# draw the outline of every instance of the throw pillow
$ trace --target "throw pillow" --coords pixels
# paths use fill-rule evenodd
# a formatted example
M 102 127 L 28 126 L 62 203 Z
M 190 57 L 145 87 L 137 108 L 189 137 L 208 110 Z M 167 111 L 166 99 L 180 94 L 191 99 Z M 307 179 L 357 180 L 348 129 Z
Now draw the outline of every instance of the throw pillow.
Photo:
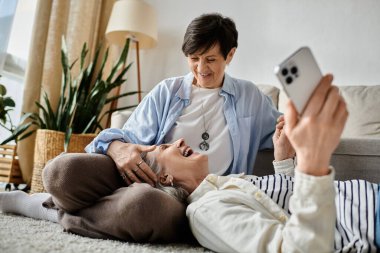
M 346 124 L 343 134 L 343 137 L 358 138 L 380 138 L 380 85 L 373 86 L 339 86 L 340 91 L 346 102 L 349 113 L 349 117 Z
M 271 85 L 265 85 L 261 84 L 256 86 L 266 95 L 272 100 L 274 106 L 278 109 L 278 105 L 279 93 L 280 90 L 276 87 Z

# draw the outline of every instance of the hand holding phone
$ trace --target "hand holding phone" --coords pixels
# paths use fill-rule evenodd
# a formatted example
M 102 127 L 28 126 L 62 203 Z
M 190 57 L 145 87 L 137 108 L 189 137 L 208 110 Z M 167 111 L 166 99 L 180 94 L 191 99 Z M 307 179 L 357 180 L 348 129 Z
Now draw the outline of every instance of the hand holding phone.
M 280 64 L 276 66 L 274 71 L 276 75 L 281 83 L 283 87 L 285 92 L 288 96 L 293 102 L 299 114 L 303 114 L 302 113 L 311 95 L 318 84 L 322 78 L 322 74 L 314 57 L 311 51 L 308 47 L 301 47 Z

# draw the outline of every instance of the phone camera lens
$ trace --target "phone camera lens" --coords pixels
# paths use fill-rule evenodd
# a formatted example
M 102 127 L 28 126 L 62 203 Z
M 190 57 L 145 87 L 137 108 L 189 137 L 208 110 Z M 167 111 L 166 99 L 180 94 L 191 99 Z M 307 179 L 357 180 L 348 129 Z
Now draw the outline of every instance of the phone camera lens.
M 282 75 L 285 76 L 288 74 L 288 70 L 289 69 L 285 68 L 283 69 L 282 70 Z
M 287 77 L 285 80 L 288 85 L 290 85 L 291 84 L 293 80 L 292 77 Z
M 293 67 L 290 69 L 291 73 L 295 75 L 296 73 L 297 75 L 298 69 L 298 68 L 294 66 L 295 67 Z

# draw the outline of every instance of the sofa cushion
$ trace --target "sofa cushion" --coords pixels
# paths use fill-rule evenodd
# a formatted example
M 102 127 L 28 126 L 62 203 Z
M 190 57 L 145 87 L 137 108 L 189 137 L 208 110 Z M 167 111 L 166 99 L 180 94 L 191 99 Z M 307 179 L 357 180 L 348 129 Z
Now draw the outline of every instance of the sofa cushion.
M 367 180 L 374 183 L 380 183 L 380 171 L 379 167 L 380 159 L 380 151 L 378 148 L 380 140 L 376 139 L 342 139 L 339 145 L 332 156 L 331 160 L 331 164 L 335 169 L 335 179 L 338 180 L 361 179 Z M 253 174 L 259 176 L 268 175 L 274 173 L 272 162 L 274 158 L 273 155 L 273 150 L 263 150 L 258 153 L 254 167 Z
M 359 138 L 380 138 L 380 84 L 375 86 L 339 86 L 340 91 L 346 102 L 349 113 L 349 117 L 347 122 L 342 137 Z
M 334 154 L 346 155 L 365 156 L 376 156 L 380 158 L 380 149 L 378 148 L 380 143 L 380 140 L 372 138 L 373 139 L 367 138 L 342 138 L 338 146 L 334 152 Z
M 334 153 L 331 160 L 331 165 L 336 169 L 336 179 L 340 180 L 359 179 L 363 179 L 375 183 L 380 183 L 380 172 L 379 168 L 380 158 L 380 151 L 379 149 L 380 139 L 358 138 L 343 138 Z
M 347 138 L 380 138 L 380 84 L 375 86 L 339 86 L 339 89 L 347 104 L 349 115 L 342 137 Z M 279 111 L 284 112 L 288 98 L 284 91 L 281 91 L 279 97 Z
M 112 113 L 111 122 L 111 128 L 122 128 L 132 113 L 134 111 L 128 110 L 123 110 L 121 111 L 116 111 Z
M 266 95 L 272 100 L 273 104 L 277 109 L 278 107 L 278 102 L 280 90 L 276 87 L 271 85 L 267 85 L 261 84 L 256 86 Z
M 285 113 L 286 105 L 289 99 L 287 95 L 284 90 L 281 90 L 279 96 L 278 106 L 278 110 L 283 113 Z

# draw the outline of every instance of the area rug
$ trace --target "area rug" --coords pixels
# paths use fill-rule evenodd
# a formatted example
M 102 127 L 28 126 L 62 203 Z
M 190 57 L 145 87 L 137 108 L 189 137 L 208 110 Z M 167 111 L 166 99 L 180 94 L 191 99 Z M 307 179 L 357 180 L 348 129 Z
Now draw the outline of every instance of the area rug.
M 185 252 L 187 253 L 212 252 L 201 247 L 196 247 L 184 244 L 166 244 L 160 245 L 146 244 L 130 243 L 112 240 L 92 239 L 64 232 L 62 228 L 59 224 L 8 214 L 0 213 L 0 252 L 3 253 L 48 253 L 78 253 L 82 252 L 101 253 L 130 253 L 137 252 L 146 253 L 173 252 L 177 253 Z

